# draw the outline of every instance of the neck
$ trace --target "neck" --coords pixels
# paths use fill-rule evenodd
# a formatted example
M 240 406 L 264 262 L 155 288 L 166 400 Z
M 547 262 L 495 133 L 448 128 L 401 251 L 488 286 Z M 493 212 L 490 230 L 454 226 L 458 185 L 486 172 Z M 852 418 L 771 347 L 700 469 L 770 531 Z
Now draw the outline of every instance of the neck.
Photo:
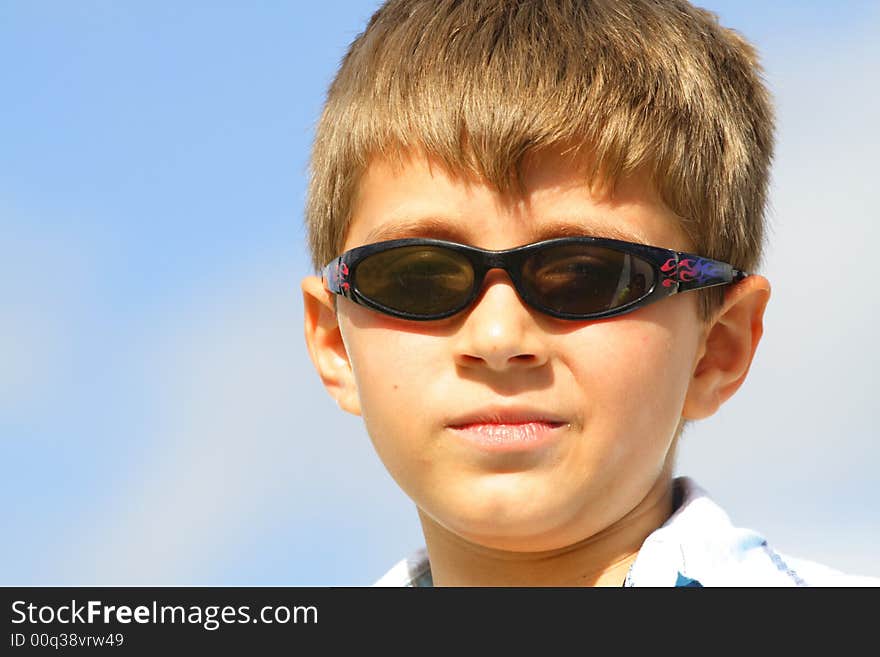
M 492 549 L 466 540 L 450 531 L 419 510 L 435 586 L 503 586 L 508 587 L 549 586 L 621 586 L 646 537 L 665 522 L 672 513 L 673 495 L 671 477 L 660 477 L 645 497 L 628 513 L 599 532 L 576 543 L 553 550 L 538 552 L 517 552 Z

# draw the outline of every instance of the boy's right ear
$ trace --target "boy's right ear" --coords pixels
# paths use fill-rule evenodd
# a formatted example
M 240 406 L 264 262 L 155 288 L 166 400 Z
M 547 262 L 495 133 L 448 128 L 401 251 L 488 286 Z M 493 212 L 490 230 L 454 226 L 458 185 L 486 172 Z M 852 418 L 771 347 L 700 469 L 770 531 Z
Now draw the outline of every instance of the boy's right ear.
M 303 294 L 305 339 L 311 359 L 323 383 L 330 394 L 342 409 L 355 415 L 361 415 L 360 403 L 355 379 L 347 351 L 343 339 L 334 303 L 334 295 L 325 289 L 321 278 L 317 276 L 306 276 L 301 285 Z

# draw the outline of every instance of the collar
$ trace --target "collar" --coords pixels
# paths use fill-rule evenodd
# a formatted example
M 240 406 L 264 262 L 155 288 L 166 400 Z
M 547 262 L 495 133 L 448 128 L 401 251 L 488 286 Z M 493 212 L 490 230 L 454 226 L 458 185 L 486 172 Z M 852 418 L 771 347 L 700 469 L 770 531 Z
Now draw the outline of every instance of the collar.
M 710 498 L 705 490 L 688 477 L 679 477 L 673 480 L 676 499 L 681 501 L 667 521 L 647 537 L 628 573 L 624 586 L 679 586 L 720 586 L 781 585 L 798 586 L 806 584 L 782 556 L 771 549 L 762 535 L 755 531 L 734 526 L 725 511 Z

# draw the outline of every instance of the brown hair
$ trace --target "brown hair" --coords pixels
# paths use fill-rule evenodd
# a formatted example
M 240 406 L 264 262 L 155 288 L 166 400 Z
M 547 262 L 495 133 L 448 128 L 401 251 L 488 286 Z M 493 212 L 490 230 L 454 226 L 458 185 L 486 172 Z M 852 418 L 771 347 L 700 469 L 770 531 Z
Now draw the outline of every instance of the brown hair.
M 681 0 L 387 0 L 350 47 L 330 88 L 314 141 L 306 216 L 311 256 L 316 270 L 340 253 L 360 177 L 371 158 L 419 150 L 440 160 L 449 170 L 477 176 L 503 191 L 515 191 L 525 156 L 553 147 L 585 153 L 592 164 L 586 183 L 613 187 L 616 179 L 644 168 L 667 206 L 678 215 L 697 252 L 752 272 L 760 263 L 768 179 L 773 147 L 773 111 L 754 48 L 735 32 L 720 25 L 715 15 Z M 707 319 L 723 298 L 723 287 L 703 293 L 700 316 Z

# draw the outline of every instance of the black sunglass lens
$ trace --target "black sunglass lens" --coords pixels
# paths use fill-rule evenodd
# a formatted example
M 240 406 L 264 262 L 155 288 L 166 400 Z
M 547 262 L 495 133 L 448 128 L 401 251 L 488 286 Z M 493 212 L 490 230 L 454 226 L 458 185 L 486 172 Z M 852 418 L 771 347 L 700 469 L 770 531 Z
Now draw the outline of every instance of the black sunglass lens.
M 651 291 L 654 281 L 654 270 L 651 264 L 635 256 L 604 247 L 582 244 L 572 244 L 546 248 L 537 252 L 526 260 L 523 270 L 523 281 L 529 296 L 541 305 L 556 312 L 575 315 L 583 315 L 603 312 L 627 305 L 643 297 Z
M 463 255 L 441 247 L 421 245 L 399 247 L 368 256 L 358 264 L 354 276 L 355 289 L 363 296 L 390 309 L 414 315 L 427 316 L 442 314 L 463 305 L 472 292 L 474 273 L 470 262 Z

